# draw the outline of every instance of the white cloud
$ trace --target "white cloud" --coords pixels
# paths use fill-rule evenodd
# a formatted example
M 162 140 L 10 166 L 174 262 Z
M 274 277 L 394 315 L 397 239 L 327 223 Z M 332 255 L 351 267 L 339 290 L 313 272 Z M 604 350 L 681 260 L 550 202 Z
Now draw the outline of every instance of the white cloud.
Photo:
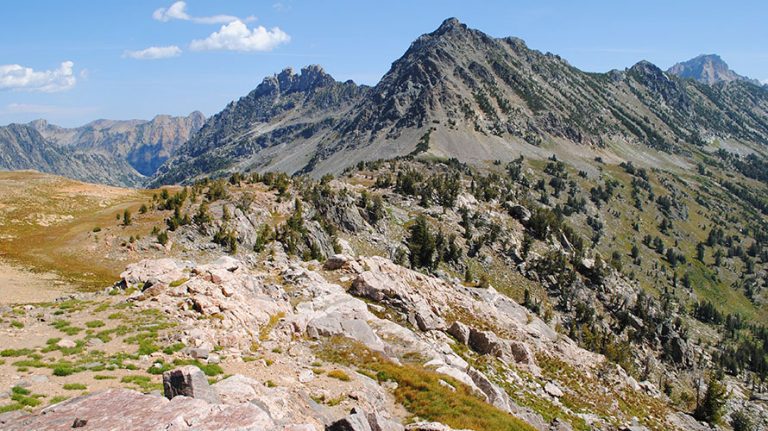
M 197 17 L 189 15 L 186 10 L 186 2 L 182 1 L 177 1 L 167 8 L 159 8 L 153 12 L 153 19 L 163 22 L 167 22 L 173 20 L 177 20 L 188 21 L 201 24 L 225 24 L 240 20 L 238 17 L 229 15 L 216 15 L 204 17 Z M 250 16 L 244 19 L 245 22 L 252 21 L 256 19 L 254 16 Z
M 760 82 L 765 85 L 768 85 L 768 78 L 763 80 Z
M 269 30 L 261 25 L 250 30 L 244 22 L 238 20 L 222 26 L 219 31 L 213 33 L 206 39 L 193 40 L 190 44 L 190 49 L 197 51 L 206 50 L 220 50 L 241 51 L 245 52 L 252 51 L 270 51 L 279 45 L 287 43 L 291 40 L 289 35 L 276 26 Z
M 171 45 L 169 46 L 162 46 L 158 47 L 154 46 L 141 50 L 133 51 L 126 51 L 123 56 L 125 57 L 142 60 L 148 60 L 172 58 L 181 55 L 182 51 L 178 46 Z
M 42 92 L 56 92 L 69 90 L 75 86 L 76 82 L 76 78 L 73 71 L 74 63 L 71 61 L 64 61 L 58 69 L 43 71 L 35 71 L 34 69 L 16 64 L 4 65 L 0 65 L 0 90 L 12 90 Z

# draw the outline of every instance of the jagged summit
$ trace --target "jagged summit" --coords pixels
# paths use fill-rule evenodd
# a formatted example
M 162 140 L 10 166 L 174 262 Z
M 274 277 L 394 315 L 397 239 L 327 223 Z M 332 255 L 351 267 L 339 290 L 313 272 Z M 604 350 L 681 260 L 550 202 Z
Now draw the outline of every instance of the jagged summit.
M 640 76 L 648 78 L 657 79 L 668 79 L 663 70 L 653 63 L 647 60 L 641 60 L 633 65 L 627 69 L 627 72 L 636 76 Z
M 678 76 L 682 78 L 691 79 L 710 85 L 716 84 L 721 82 L 746 81 L 760 85 L 758 81 L 746 77 L 738 74 L 729 68 L 728 64 L 717 54 L 702 54 L 690 60 L 678 63 L 669 68 L 667 72 Z
M 450 31 L 456 31 L 467 30 L 468 28 L 465 24 L 461 23 L 457 18 L 453 17 L 444 20 L 441 24 L 432 34 L 438 35 L 446 33 Z
M 281 93 L 304 92 L 334 84 L 336 82 L 334 78 L 323 70 L 322 66 L 316 65 L 310 65 L 301 69 L 299 74 L 295 73 L 294 69 L 290 67 L 286 68 L 279 73 L 264 79 L 262 83 L 257 89 L 261 88 L 264 91 L 277 91 Z

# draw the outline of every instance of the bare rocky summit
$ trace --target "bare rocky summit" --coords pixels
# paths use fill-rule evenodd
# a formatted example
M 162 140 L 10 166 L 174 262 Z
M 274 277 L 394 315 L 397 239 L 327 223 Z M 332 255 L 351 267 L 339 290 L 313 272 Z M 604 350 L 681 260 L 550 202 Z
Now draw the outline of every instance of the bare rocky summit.
M 713 85 L 721 82 L 746 81 L 760 86 L 759 81 L 742 76 L 738 74 L 729 68 L 728 64 L 715 54 L 706 55 L 702 54 L 692 59 L 678 63 L 669 68 L 667 72 L 683 78 L 692 79 L 709 85 Z

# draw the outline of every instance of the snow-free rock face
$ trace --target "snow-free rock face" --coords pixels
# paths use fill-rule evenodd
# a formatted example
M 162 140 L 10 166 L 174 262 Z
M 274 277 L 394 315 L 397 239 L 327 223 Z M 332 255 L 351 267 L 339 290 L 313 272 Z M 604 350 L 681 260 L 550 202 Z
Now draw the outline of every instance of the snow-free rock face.
M 245 349 L 253 342 L 254 333 L 259 327 L 267 324 L 271 317 L 288 311 L 289 304 L 276 300 L 282 294 L 263 282 L 262 278 L 248 271 L 244 263 L 225 257 L 207 265 L 195 265 L 167 259 L 155 260 L 146 260 L 130 265 L 122 275 L 121 286 L 141 288 L 132 299 L 170 314 L 190 328 L 185 338 L 188 346 L 211 348 L 215 345 Z M 200 317 L 209 318 L 213 317 L 215 331 L 206 325 L 197 323 Z
M 209 385 L 206 377 L 202 371 L 197 367 L 193 366 L 185 366 L 174 370 L 168 371 L 163 374 L 163 383 L 165 398 L 172 399 L 178 396 L 185 396 L 204 400 L 211 403 L 219 403 L 219 398 Z
M 750 81 L 760 86 L 758 81 L 747 78 L 738 74 L 729 68 L 728 64 L 715 54 L 709 54 L 707 55 L 700 55 L 692 59 L 678 63 L 669 68 L 667 72 L 678 76 L 682 78 L 694 79 L 704 84 L 713 85 L 721 82 L 742 81 Z
M 196 111 L 185 117 L 177 117 L 166 115 L 157 115 L 151 121 L 139 120 L 97 120 L 77 128 L 65 128 L 53 125 L 44 120 L 34 121 L 28 124 L 34 128 L 48 141 L 60 147 L 83 153 L 98 153 L 107 155 L 118 160 L 124 160 L 138 173 L 145 176 L 151 176 L 163 162 L 169 158 L 179 146 L 188 140 L 191 135 L 198 131 L 206 120 L 202 113 Z

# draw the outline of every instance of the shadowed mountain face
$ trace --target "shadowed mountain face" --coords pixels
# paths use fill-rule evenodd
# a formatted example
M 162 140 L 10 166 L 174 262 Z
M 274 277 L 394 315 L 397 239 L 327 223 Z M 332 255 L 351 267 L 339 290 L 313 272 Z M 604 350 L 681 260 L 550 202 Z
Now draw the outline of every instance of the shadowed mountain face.
M 693 79 L 700 82 L 711 85 L 722 82 L 743 81 L 748 81 L 759 85 L 758 81 L 742 76 L 731 70 L 726 62 L 721 59 L 718 55 L 712 54 L 708 55 L 700 55 L 688 61 L 678 63 L 668 69 L 668 73 L 687 79 Z
M 150 121 L 134 120 L 122 121 L 98 120 L 77 128 L 64 128 L 50 124 L 43 120 L 37 120 L 25 125 L 14 124 L 0 128 L 0 169 L 7 170 L 30 169 L 61 175 L 85 181 L 135 187 L 143 185 L 147 176 L 151 176 L 190 135 L 201 127 L 205 120 L 201 113 L 195 112 L 186 117 L 175 117 L 160 115 Z
M 67 148 L 63 148 L 49 142 L 31 125 L 12 124 L 5 127 L 0 127 L 0 170 L 36 170 L 42 172 L 51 173 L 94 183 L 100 183 L 136 187 L 142 185 L 143 179 L 126 161 L 98 152 L 77 152 Z
M 522 40 L 514 38 L 495 39 L 454 19 L 447 19 L 436 31 L 419 37 L 374 88 L 336 81 L 316 66 L 310 66 L 297 75 L 288 70 L 267 79 L 246 97 L 232 103 L 211 119 L 159 171 L 152 184 L 163 184 L 190 181 L 197 177 L 240 170 L 301 172 L 316 175 L 339 171 L 358 162 L 421 153 L 441 157 L 455 157 L 464 161 L 509 160 L 523 154 L 537 157 L 554 152 L 588 161 L 610 149 L 617 158 L 641 162 L 656 151 L 684 154 L 712 139 L 731 140 L 748 146 L 768 143 L 768 90 L 743 80 L 733 80 L 725 85 L 715 87 L 677 77 L 643 61 L 626 70 L 599 74 L 580 71 L 558 56 L 529 49 Z

